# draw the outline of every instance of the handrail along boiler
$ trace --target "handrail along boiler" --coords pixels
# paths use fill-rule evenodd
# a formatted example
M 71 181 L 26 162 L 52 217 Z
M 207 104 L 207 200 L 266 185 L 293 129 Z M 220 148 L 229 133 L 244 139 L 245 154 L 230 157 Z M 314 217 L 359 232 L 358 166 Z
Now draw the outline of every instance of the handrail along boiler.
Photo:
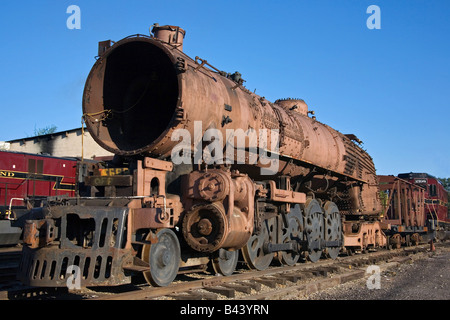
M 99 43 L 99 56 L 87 79 L 83 99 L 83 118 L 90 133 L 99 145 L 115 154 L 114 169 L 95 168 L 85 182 L 92 187 L 91 198 L 55 199 L 43 208 L 34 209 L 35 218 L 28 221 L 26 228 L 26 243 L 21 269 L 22 281 L 35 286 L 66 286 L 68 267 L 77 266 L 82 286 L 115 285 L 129 282 L 131 275 L 142 272 L 149 283 L 158 286 L 168 285 L 179 273 L 202 269 L 210 260 L 216 272 L 226 275 L 233 273 L 240 254 L 250 268 L 262 270 L 274 262 L 293 266 L 300 258 L 316 261 L 324 255 L 335 259 L 342 248 L 367 249 L 385 245 L 385 238 L 377 218 L 382 210 L 378 195 L 378 183 L 372 158 L 358 145 L 360 141 L 353 135 L 345 135 L 318 121 L 302 99 L 282 99 L 272 102 L 246 89 L 238 72 L 231 74 L 215 69 L 204 59 L 188 57 L 182 50 L 185 31 L 179 27 L 154 25 L 151 36 L 134 35 L 114 43 L 107 41 Z M 270 141 L 265 151 L 278 159 L 277 170 L 269 175 L 261 173 L 268 163 L 248 161 L 254 156 L 249 137 L 241 147 L 235 140 L 231 161 L 209 165 L 193 161 L 176 164 L 171 154 L 181 141 L 174 138 L 174 133 L 182 131 L 193 137 L 200 131 L 202 138 L 211 128 L 231 142 L 227 132 L 264 132 L 268 136 L 256 138 Z M 193 159 L 196 151 L 209 148 L 208 140 L 204 139 L 185 141 Z M 278 132 L 276 143 L 271 141 L 272 132 Z

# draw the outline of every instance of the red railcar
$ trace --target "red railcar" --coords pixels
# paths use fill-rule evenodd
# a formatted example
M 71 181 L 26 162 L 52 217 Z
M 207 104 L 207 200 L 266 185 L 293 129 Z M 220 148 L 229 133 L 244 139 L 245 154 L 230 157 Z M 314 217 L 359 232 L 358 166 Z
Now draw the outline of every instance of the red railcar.
M 428 218 L 432 220 L 437 220 L 440 226 L 449 225 L 450 223 L 450 215 L 448 209 L 449 200 L 448 197 L 448 193 L 442 184 L 439 179 L 426 173 L 406 173 L 402 174 L 399 174 L 398 177 L 406 180 L 412 183 L 416 184 L 425 188 L 425 212 Z
M 49 196 L 64 195 L 71 196 L 75 196 L 77 169 L 77 159 L 63 158 L 15 152 L 0 151 L 0 217 L 8 219 L 16 219 L 28 208 L 39 205 L 41 201 Z

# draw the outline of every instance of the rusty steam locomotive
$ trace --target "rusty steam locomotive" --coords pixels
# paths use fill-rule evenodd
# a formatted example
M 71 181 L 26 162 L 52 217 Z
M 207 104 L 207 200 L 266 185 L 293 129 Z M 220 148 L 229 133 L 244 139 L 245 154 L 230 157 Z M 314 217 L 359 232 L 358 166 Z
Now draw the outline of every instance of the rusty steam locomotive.
M 104 169 L 96 163 L 85 182 L 91 188 L 91 197 L 59 198 L 49 199 L 48 205 L 34 210 L 25 227 L 23 258 L 20 269 L 20 279 L 31 286 L 66 286 L 69 273 L 76 269 L 82 286 L 115 285 L 129 282 L 133 274 L 142 273 L 148 282 L 156 286 L 170 285 L 177 274 L 203 268 L 211 262 L 216 272 L 226 275 L 233 273 L 240 256 L 250 268 L 261 270 L 276 262 L 291 266 L 301 259 L 316 261 L 323 256 L 336 258 L 340 250 L 348 248 L 377 248 L 387 243 L 378 218 L 382 210 L 378 193 L 378 182 L 373 160 L 359 145 L 359 140 L 353 135 L 345 135 L 318 121 L 302 99 L 282 99 L 272 102 L 247 90 L 239 73 L 230 74 L 217 69 L 203 59 L 189 57 L 182 50 L 185 31 L 180 27 L 154 24 L 151 36 L 135 35 L 114 43 L 107 41 L 99 42 L 99 56 L 87 79 L 83 99 L 83 118 L 90 133 L 102 147 L 116 154 L 113 166 Z

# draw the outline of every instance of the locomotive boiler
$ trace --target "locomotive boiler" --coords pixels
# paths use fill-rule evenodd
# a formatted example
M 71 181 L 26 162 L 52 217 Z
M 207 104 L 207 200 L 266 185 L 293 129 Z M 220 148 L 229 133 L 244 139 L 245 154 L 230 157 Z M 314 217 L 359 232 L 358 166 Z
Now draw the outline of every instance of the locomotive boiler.
M 135 35 L 116 42 L 100 41 L 98 59 L 87 78 L 83 98 L 83 119 L 89 132 L 99 145 L 115 154 L 114 162 L 108 168 L 94 167 L 84 183 L 93 187 L 91 197 L 52 199 L 46 207 L 34 209 L 35 219 L 27 221 L 24 254 L 21 269 L 21 279 L 30 285 L 49 286 L 67 286 L 67 275 L 75 268 L 83 286 L 120 284 L 129 281 L 132 274 L 142 273 L 149 283 L 159 286 L 167 285 L 180 273 L 200 269 L 210 262 L 216 272 L 226 275 L 232 274 L 241 255 L 250 268 L 262 270 L 274 262 L 293 266 L 300 258 L 316 261 L 323 256 L 336 258 L 341 249 L 355 250 L 385 245 L 385 238 L 377 219 L 382 210 L 378 194 L 378 182 L 372 158 L 358 145 L 360 141 L 352 134 L 343 134 L 318 121 L 303 100 L 288 98 L 272 102 L 246 89 L 241 74 L 221 71 L 199 57 L 191 58 L 182 51 L 185 32 L 181 27 L 154 24 L 151 36 Z

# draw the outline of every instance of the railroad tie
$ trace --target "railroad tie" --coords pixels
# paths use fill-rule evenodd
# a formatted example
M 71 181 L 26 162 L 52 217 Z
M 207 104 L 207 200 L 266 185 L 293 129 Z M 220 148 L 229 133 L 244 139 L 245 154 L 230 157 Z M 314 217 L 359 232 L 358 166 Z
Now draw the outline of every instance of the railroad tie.
M 257 281 L 250 280 L 247 282 L 248 281 L 244 282 L 241 283 L 250 287 L 256 291 L 260 291 L 261 289 L 261 285 L 262 287 L 261 283 L 255 282 Z
M 266 277 L 255 278 L 254 281 L 258 282 L 271 288 L 276 288 L 277 284 L 280 284 L 285 285 L 286 283 L 286 279 L 281 278 L 271 277 L 268 276 Z
M 198 294 L 188 293 L 178 293 L 169 295 L 166 296 L 175 300 L 202 300 L 203 298 L 202 296 Z
M 190 290 L 186 292 L 184 292 L 171 294 L 166 296 L 176 300 L 217 300 L 218 298 L 217 294 L 212 293 L 208 292 L 204 292 L 197 290 Z
M 210 286 L 212 287 L 207 286 L 202 289 L 208 291 L 222 295 L 228 298 L 234 298 L 235 296 L 235 289 L 223 286 Z
M 228 288 L 241 292 L 248 294 L 250 294 L 252 289 L 253 288 L 249 285 L 240 283 L 233 283 L 227 284 L 229 283 L 224 283 L 222 286 L 226 288 Z
M 302 277 L 298 274 L 294 273 L 289 273 L 287 274 L 281 274 L 280 277 L 282 277 L 289 281 L 293 283 L 297 283 L 301 278 Z

